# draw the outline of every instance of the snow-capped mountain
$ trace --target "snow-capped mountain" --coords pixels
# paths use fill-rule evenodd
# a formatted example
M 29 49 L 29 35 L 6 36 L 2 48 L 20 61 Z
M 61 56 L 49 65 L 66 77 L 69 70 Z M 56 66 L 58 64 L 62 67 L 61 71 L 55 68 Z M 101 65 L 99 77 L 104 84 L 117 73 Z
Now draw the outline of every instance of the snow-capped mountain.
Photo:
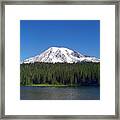
M 84 55 L 80 54 L 80 53 L 73 50 L 67 49 L 69 48 L 59 47 L 50 47 L 50 48 L 46 50 L 40 54 L 36 56 L 28 58 L 29 59 L 26 59 L 20 63 L 31 63 L 38 62 L 53 63 L 58 63 L 56 62 L 63 63 L 70 63 L 85 62 L 100 62 L 100 60 L 98 58 Z

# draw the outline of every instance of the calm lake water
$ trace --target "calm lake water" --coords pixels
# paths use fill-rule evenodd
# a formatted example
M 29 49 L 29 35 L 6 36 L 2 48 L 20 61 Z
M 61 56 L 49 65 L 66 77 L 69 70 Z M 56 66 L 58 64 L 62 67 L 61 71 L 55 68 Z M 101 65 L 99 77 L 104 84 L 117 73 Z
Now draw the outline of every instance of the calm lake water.
M 21 86 L 23 87 L 20 87 L 20 99 L 23 100 L 100 100 L 100 87 L 96 86 L 88 86 L 72 87 L 58 87 L 60 88 L 54 87 L 27 87 L 29 86 L 25 87 Z

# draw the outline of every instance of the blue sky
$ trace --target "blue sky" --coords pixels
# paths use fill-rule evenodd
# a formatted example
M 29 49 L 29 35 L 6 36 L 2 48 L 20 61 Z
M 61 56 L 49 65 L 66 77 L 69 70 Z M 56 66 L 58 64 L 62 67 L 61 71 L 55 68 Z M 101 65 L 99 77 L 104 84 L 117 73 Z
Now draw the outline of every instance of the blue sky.
M 58 46 L 70 48 L 70 49 L 75 50 L 83 54 L 93 56 L 100 58 L 100 21 L 98 20 L 21 20 L 20 23 L 20 59 L 23 60 L 29 57 L 39 54 L 50 47 L 54 46 Z

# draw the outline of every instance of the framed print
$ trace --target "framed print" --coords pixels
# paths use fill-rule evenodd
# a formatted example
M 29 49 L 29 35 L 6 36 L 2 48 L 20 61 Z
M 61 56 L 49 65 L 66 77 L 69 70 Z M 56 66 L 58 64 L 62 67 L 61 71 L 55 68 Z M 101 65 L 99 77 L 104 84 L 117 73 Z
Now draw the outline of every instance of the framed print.
M 111 0 L 95 1 L 83 1 L 79 0 L 79 1 L 11 1 L 5 1 L 1 3 L 2 12 L 1 13 L 1 52 L 1 118 L 6 119 L 72 119 L 101 119 L 119 119 L 119 68 L 119 27 L 119 2 Z

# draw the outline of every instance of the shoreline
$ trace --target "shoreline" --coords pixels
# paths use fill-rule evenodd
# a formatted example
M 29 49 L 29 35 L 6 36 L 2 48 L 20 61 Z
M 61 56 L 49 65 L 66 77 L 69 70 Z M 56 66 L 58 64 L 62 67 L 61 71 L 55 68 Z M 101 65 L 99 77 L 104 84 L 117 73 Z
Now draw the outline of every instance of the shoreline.
M 75 87 L 88 86 L 101 86 L 99 85 L 95 84 L 91 84 L 87 85 L 89 84 L 84 85 L 86 84 L 80 85 L 60 85 L 46 84 L 33 84 L 31 85 L 27 85 L 23 86 L 25 85 L 20 85 L 20 87 Z

